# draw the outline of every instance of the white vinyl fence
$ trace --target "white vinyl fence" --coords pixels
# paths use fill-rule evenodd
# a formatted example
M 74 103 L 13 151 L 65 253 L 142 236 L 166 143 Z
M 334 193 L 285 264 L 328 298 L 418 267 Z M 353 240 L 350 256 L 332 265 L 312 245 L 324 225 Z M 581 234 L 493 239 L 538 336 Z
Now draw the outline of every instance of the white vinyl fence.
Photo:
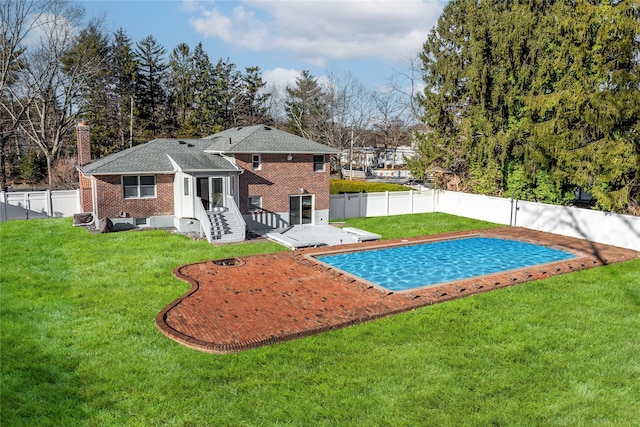
M 438 190 L 374 193 L 363 193 L 334 195 L 330 196 L 330 220 L 358 217 L 370 217 L 433 212 L 438 212 L 564 235 L 636 250 L 640 251 L 640 217 L 610 213 L 573 207 L 560 206 L 457 192 Z M 56 217 L 70 217 L 80 212 L 79 189 L 59 191 L 15 192 L 0 192 L 0 221 L 11 219 L 26 219 Z
M 425 190 L 421 191 L 347 194 L 335 195 L 330 196 L 330 220 L 343 219 L 355 217 L 369 217 L 432 212 L 440 212 L 502 224 L 515 226 L 569 236 L 640 251 L 640 217 L 615 214 L 573 207 L 560 206 L 495 197 L 439 190 Z
M 70 217 L 80 212 L 79 194 L 79 190 L 69 190 L 51 191 L 47 190 L 45 191 L 23 192 L 0 192 L 0 221 L 19 219 L 27 219 L 57 217 Z

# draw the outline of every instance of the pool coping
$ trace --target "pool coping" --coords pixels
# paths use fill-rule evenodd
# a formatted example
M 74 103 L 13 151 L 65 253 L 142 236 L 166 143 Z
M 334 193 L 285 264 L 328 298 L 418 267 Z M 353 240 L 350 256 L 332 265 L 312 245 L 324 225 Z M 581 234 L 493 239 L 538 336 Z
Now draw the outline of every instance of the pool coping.
M 580 270 L 638 258 L 640 252 L 563 236 L 514 227 L 502 227 L 380 241 L 357 243 L 328 248 L 311 248 L 285 252 L 239 257 L 237 265 L 216 265 L 214 260 L 184 265 L 174 269 L 174 276 L 191 284 L 190 290 L 163 309 L 156 317 L 156 326 L 164 335 L 190 348 L 209 353 L 226 354 L 313 335 L 369 321 L 441 302 Z M 547 246 L 574 254 L 576 258 L 402 291 L 390 291 L 325 265 L 312 257 L 319 254 L 340 253 L 438 241 L 476 236 L 504 238 Z

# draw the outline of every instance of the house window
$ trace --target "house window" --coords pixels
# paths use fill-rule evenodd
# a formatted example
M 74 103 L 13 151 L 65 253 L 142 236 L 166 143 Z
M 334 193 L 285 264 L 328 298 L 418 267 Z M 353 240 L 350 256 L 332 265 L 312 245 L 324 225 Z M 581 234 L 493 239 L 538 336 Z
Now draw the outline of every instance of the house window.
M 123 192 L 123 196 L 125 199 L 130 198 L 152 198 L 156 197 L 156 183 L 155 176 L 123 176 L 122 180 Z
M 251 196 L 253 197 L 249 197 L 248 210 L 248 212 L 260 212 L 262 209 L 262 197 L 260 196 Z
M 260 170 L 261 168 L 261 155 L 259 154 L 253 154 L 252 157 L 252 168 L 255 170 Z
M 188 177 L 184 177 L 183 185 L 184 189 L 184 196 L 189 196 L 189 179 Z
M 320 155 L 315 155 L 313 156 L 314 166 L 314 172 L 322 172 L 324 171 L 325 159 L 324 153 Z

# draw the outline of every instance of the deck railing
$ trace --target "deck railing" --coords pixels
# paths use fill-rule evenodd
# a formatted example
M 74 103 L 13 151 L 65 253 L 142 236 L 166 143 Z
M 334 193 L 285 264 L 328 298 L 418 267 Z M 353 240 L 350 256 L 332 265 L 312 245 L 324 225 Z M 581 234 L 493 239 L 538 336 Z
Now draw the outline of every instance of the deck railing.
M 208 242 L 212 242 L 212 234 L 211 236 L 212 225 L 210 221 L 206 211 L 204 208 L 201 198 L 196 197 L 195 210 L 195 217 L 199 220 L 201 228 L 201 232 L 206 236 Z
M 246 223 L 241 213 L 240 212 L 238 207 L 233 196 L 227 195 L 227 206 L 229 210 L 237 219 L 239 223 L 239 227 L 241 231 L 242 237 L 241 235 L 243 241 L 246 237 Z

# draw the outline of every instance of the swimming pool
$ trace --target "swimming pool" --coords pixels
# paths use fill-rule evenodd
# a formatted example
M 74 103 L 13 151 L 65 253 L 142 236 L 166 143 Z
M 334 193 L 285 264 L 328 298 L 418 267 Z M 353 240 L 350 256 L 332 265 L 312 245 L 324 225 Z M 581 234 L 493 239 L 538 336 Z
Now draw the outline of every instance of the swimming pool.
M 316 256 L 317 260 L 348 273 L 393 291 L 401 291 L 494 273 L 506 271 L 575 258 L 573 254 L 556 249 L 514 240 L 484 237 L 471 237 L 451 240 L 332 255 Z

